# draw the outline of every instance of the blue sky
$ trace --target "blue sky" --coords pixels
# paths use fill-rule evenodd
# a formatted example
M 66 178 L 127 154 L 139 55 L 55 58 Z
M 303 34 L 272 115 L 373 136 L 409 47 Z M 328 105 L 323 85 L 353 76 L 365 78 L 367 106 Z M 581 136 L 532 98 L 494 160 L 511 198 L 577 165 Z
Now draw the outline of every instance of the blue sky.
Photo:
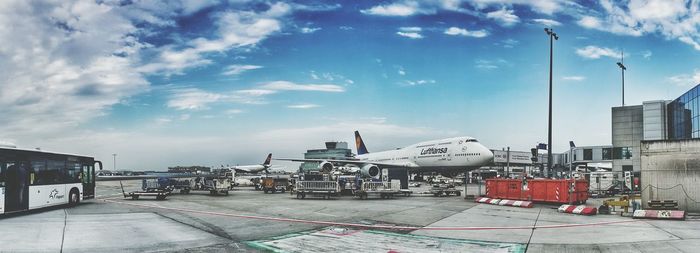
M 115 152 L 121 169 L 162 169 L 175 165 L 206 165 L 259 163 L 269 151 L 280 157 L 299 157 L 308 148 L 320 148 L 325 140 L 352 140 L 352 130 L 360 130 L 371 152 L 399 147 L 423 140 L 464 135 L 476 137 L 488 147 L 524 150 L 547 139 L 548 38 L 542 28 L 551 27 L 561 38 L 554 45 L 554 152 L 566 150 L 569 139 L 580 145 L 610 145 L 610 107 L 620 105 L 620 71 L 615 64 L 624 50 L 626 73 L 626 104 L 638 104 L 647 100 L 673 99 L 700 82 L 700 26 L 698 1 L 644 0 L 616 1 L 515 0 L 349 1 L 179 1 L 48 1 L 44 2 L 4 1 L 0 7 L 0 36 L 6 43 L 0 44 L 0 101 L 6 121 L 0 128 L 0 139 L 20 146 L 92 155 L 109 162 Z

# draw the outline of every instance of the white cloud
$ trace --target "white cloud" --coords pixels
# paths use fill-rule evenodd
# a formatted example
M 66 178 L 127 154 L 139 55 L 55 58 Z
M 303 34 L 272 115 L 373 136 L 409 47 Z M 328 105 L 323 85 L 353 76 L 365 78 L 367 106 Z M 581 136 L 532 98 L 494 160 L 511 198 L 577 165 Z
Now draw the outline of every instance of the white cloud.
M 500 68 L 500 67 L 509 65 L 508 61 L 501 59 L 491 60 L 477 59 L 475 62 L 475 67 L 479 69 L 486 70 L 492 70 Z
M 519 44 L 519 42 L 520 41 L 511 38 L 501 41 L 502 44 L 504 48 L 512 48 Z
M 240 114 L 244 112 L 243 110 L 237 109 L 228 109 L 230 110 L 226 110 L 225 113 L 226 114 L 230 115 L 235 114 Z
M 507 27 L 512 26 L 520 22 L 520 18 L 516 15 L 514 14 L 514 10 L 510 10 L 505 8 L 502 8 L 502 9 L 490 12 L 487 13 L 486 17 L 498 21 L 502 26 L 506 26 Z
M 190 119 L 191 117 L 191 115 L 189 114 L 184 114 L 180 115 L 179 119 L 184 121 Z
M 304 27 L 300 29 L 301 32 L 306 34 L 313 33 L 322 29 L 323 28 L 317 27 Z
M 216 38 L 212 39 L 200 37 L 189 41 L 184 49 L 177 49 L 170 45 L 159 48 L 160 52 L 155 61 L 140 68 L 142 72 L 149 73 L 176 74 L 183 74 L 183 70 L 190 68 L 211 64 L 213 62 L 206 58 L 206 54 L 227 51 L 233 48 L 251 46 L 256 44 L 282 29 L 282 24 L 280 18 L 290 13 L 292 9 L 291 5 L 281 2 L 279 2 L 271 5 L 267 11 L 259 13 L 248 11 L 226 11 L 216 16 Z
M 403 67 L 402 66 L 398 66 L 397 74 L 398 72 L 398 74 L 404 76 L 402 75 L 406 75 L 406 73 Z
M 400 27 L 399 30 L 405 32 L 421 32 L 422 30 L 422 28 L 420 27 Z
M 251 70 L 262 68 L 262 66 L 252 65 L 229 65 L 222 74 L 225 75 L 238 75 L 246 71 Z
M 420 39 L 424 38 L 420 33 L 410 32 L 402 32 L 400 31 L 396 33 L 397 35 L 410 38 L 413 39 Z
M 436 82 L 436 81 L 431 79 L 427 80 L 424 80 L 423 79 L 419 80 L 411 81 L 413 80 L 407 80 L 403 81 L 403 84 L 407 86 L 414 86 L 430 84 L 435 84 Z
M 582 81 L 586 79 L 586 77 L 582 76 L 566 76 L 562 77 L 562 80 L 569 81 Z
M 273 94 L 278 92 L 274 90 L 258 89 L 247 89 L 245 90 L 240 90 L 236 91 L 236 93 L 244 95 L 253 96 L 263 96 Z
M 643 57 L 643 58 L 647 59 L 651 58 L 652 54 L 653 53 L 649 50 L 646 50 L 642 52 L 641 53 Z
M 487 7 L 491 5 L 496 5 L 500 6 L 507 5 L 523 5 L 528 6 L 534 11 L 540 13 L 548 14 L 552 14 L 559 11 L 563 8 L 562 4 L 566 5 L 570 5 L 571 3 L 567 1 L 557 0 L 472 0 L 468 2 L 470 2 L 475 6 L 482 9 Z
M 375 6 L 369 9 L 361 10 L 361 13 L 369 15 L 392 16 L 410 16 L 416 14 L 431 14 L 435 13 L 435 9 L 422 9 L 418 2 L 412 1 L 404 1 L 385 5 L 381 5 Z
M 174 90 L 172 95 L 167 103 L 167 106 L 178 110 L 196 110 L 209 109 L 208 104 L 210 104 L 219 101 L 225 97 L 224 95 L 208 92 L 195 88 L 186 88 L 182 89 Z
M 138 51 L 151 46 L 141 42 L 132 35 L 140 30 L 114 6 L 89 1 L 76 3 L 63 1 L 39 3 L 27 1 L 2 1 L 0 9 L 0 56 L 0 106 L 4 123 L 0 127 L 0 138 L 24 139 L 23 137 L 33 138 L 40 133 L 59 133 L 104 114 L 105 110 L 127 98 L 148 89 L 149 82 L 135 68 L 139 61 Z M 142 21 L 146 25 L 151 25 L 146 21 Z
M 583 16 L 576 22 L 581 26 L 587 28 L 596 29 L 601 28 L 601 22 L 598 18 L 590 16 Z
M 679 86 L 693 86 L 699 84 L 700 84 L 700 69 L 695 69 L 693 74 L 681 74 L 669 77 L 667 79 L 672 83 Z
M 554 20 L 548 19 L 533 19 L 532 21 L 536 22 L 537 23 L 541 24 L 548 27 L 560 26 L 562 24 L 559 22 Z
M 584 27 L 608 32 L 621 35 L 640 36 L 647 34 L 660 34 L 669 39 L 675 39 L 692 46 L 697 50 L 700 50 L 700 20 L 700 5 L 694 1 L 689 2 L 681 0 L 634 0 L 619 2 L 615 2 L 608 0 L 601 0 L 600 4 L 602 8 L 602 12 L 590 13 L 579 20 L 578 24 Z
M 314 104 L 298 104 L 294 105 L 288 105 L 287 108 L 296 109 L 308 109 L 320 107 L 320 105 Z
M 620 52 L 613 49 L 602 47 L 592 46 L 590 45 L 583 48 L 580 48 L 576 49 L 576 53 L 580 56 L 585 58 L 594 59 L 598 59 L 601 57 L 609 57 L 617 59 L 621 58 L 621 54 Z
M 309 91 L 332 92 L 343 92 L 346 90 L 341 86 L 330 84 L 297 84 L 292 82 L 286 81 L 273 81 L 260 86 L 261 89 L 277 90 L 298 91 Z
M 422 29 L 421 27 L 400 27 L 398 32 L 396 34 L 401 36 L 406 37 L 413 39 L 420 39 L 424 38 L 421 33 Z
M 445 34 L 450 35 L 456 36 L 456 35 L 469 37 L 473 37 L 480 38 L 488 36 L 488 32 L 487 31 L 482 29 L 480 30 L 473 31 L 469 31 L 465 29 L 456 27 L 450 27 L 444 31 Z

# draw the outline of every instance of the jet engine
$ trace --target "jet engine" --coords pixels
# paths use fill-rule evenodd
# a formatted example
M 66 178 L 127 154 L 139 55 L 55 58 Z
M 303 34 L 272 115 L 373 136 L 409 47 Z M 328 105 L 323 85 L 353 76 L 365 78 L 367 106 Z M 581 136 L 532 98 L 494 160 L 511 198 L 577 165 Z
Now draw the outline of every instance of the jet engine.
M 380 174 L 380 170 L 378 166 L 373 164 L 367 164 L 363 166 L 362 166 L 360 170 L 362 176 L 367 177 L 375 177 L 379 175 Z
M 320 163 L 318 167 L 321 172 L 330 172 L 332 171 L 334 167 L 332 163 L 325 161 L 324 161 Z

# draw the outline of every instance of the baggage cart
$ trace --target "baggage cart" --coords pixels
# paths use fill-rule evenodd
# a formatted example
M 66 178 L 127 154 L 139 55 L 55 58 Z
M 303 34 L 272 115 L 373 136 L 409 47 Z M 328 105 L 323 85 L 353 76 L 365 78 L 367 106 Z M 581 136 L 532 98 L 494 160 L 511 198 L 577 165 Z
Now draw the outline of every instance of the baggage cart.
M 391 182 L 373 181 L 362 181 L 359 189 L 354 192 L 354 195 L 362 199 L 366 199 L 370 196 L 377 196 L 384 199 L 394 198 L 395 195 L 402 193 L 399 180 L 392 180 Z
M 122 182 L 120 180 L 120 185 L 124 198 L 130 198 L 133 200 L 137 200 L 142 196 L 153 197 L 157 200 L 165 200 L 166 198 L 170 193 L 170 192 L 163 188 L 149 188 L 145 190 L 139 191 L 127 192 L 124 190 Z M 144 186 L 147 182 L 143 182 Z
M 337 181 L 297 181 L 296 185 L 292 194 L 296 193 L 296 199 L 305 199 L 307 195 L 317 197 L 321 197 L 324 199 L 330 199 L 330 198 L 338 195 L 339 191 L 339 186 Z

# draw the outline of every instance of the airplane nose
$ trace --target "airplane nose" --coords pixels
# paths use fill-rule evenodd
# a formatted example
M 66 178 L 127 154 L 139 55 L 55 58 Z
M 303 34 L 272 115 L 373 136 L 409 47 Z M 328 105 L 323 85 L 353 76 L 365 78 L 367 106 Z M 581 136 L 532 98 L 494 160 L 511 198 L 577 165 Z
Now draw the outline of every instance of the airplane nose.
M 486 154 L 484 162 L 492 162 L 494 158 L 494 155 L 492 151 L 485 147 L 481 147 L 484 149 L 484 153 Z

